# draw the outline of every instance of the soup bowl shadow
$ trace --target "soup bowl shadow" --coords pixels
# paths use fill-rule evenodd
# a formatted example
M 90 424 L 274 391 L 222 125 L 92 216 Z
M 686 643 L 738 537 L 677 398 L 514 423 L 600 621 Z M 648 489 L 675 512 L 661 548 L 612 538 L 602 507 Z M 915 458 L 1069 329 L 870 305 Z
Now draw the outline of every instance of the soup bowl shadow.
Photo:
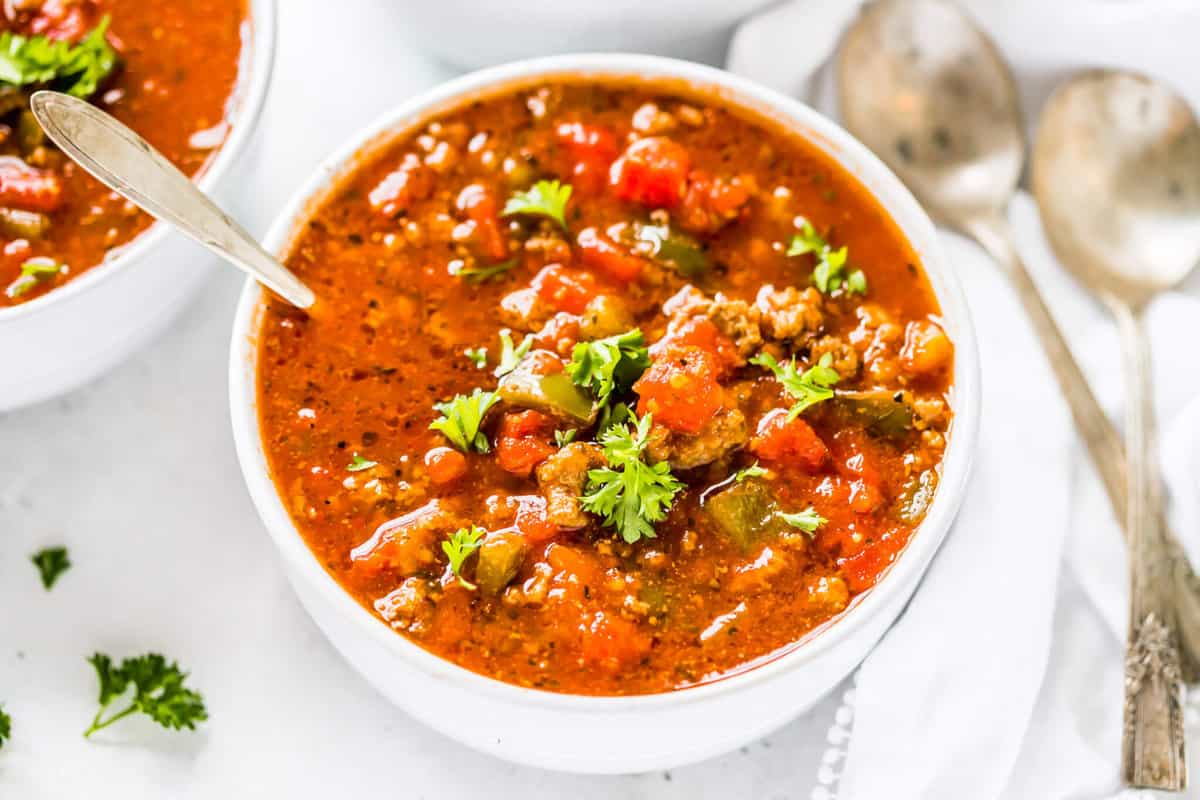
M 452 109 L 465 101 L 530 86 L 556 78 L 624 80 L 686 90 L 767 118 L 816 144 L 865 185 L 895 221 L 921 259 L 942 310 L 944 327 L 956 345 L 952 402 L 954 413 L 938 489 L 926 516 L 903 553 L 872 590 L 858 596 L 843 613 L 802 639 L 729 674 L 696 686 L 665 693 L 622 697 L 580 696 L 519 687 L 479 675 L 434 655 L 391 629 L 344 591 L 308 548 L 289 515 L 271 477 L 260 434 L 256 386 L 257 338 L 264 292 L 253 282 L 246 283 L 235 318 L 229 363 L 231 416 L 239 460 L 251 497 L 284 562 L 289 579 L 305 608 L 341 654 L 386 697 L 417 719 L 463 744 L 507 760 L 550 769 L 592 773 L 625 773 L 665 769 L 730 751 L 777 729 L 812 706 L 852 671 L 902 611 L 949 529 L 963 497 L 977 436 L 980 402 L 977 348 L 966 302 L 927 215 L 889 169 L 847 132 L 802 103 L 730 74 L 693 63 L 640 55 L 586 54 L 522 61 L 463 76 L 409 101 L 384 116 L 331 156 L 280 214 L 265 241 L 271 251 L 283 254 L 305 220 L 362 162 L 433 115 Z
M 110 251 L 103 261 L 68 283 L 26 303 L 0 309 L 0 349 L 5 366 L 0 372 L 0 412 L 30 405 L 67 392 L 104 373 L 165 329 L 207 279 L 215 261 L 204 249 L 164 223 L 156 222 L 129 242 Z M 249 34 L 243 44 L 238 83 L 231 101 L 229 136 L 195 179 L 198 186 L 218 199 L 233 186 L 234 168 L 249 150 L 270 83 L 275 51 L 276 0 L 249 0 Z

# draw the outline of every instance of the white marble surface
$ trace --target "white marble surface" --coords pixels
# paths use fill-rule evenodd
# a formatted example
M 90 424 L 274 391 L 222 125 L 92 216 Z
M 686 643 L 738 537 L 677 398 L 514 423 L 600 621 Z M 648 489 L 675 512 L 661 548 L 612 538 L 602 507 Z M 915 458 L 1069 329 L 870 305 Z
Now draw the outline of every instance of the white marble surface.
M 838 701 L 835 695 L 779 733 L 740 752 L 670 773 L 592 779 L 519 768 L 463 749 L 396 711 L 344 664 L 305 615 L 284 580 L 243 487 L 229 434 L 225 367 L 229 330 L 239 278 L 222 267 L 172 331 L 101 380 L 58 400 L 0 417 L 0 702 L 13 718 L 13 739 L 0 752 L 0 798 L 328 798 L 333 788 L 342 796 L 549 798 L 808 798 Z M 332 13 L 318 0 L 283 0 L 275 80 L 255 149 L 245 163 L 235 211 L 251 230 L 262 233 L 278 207 L 328 151 L 387 107 L 451 74 L 417 53 L 396 33 L 404 19 L 388 3 L 351 0 Z M 212 719 L 196 733 L 170 733 L 133 718 L 85 743 L 80 734 L 95 710 L 95 677 L 84 659 L 97 649 L 121 657 L 155 649 L 181 661 L 207 699 Z M 74 566 L 50 593 L 43 591 L 28 556 L 42 546 L 67 544 Z

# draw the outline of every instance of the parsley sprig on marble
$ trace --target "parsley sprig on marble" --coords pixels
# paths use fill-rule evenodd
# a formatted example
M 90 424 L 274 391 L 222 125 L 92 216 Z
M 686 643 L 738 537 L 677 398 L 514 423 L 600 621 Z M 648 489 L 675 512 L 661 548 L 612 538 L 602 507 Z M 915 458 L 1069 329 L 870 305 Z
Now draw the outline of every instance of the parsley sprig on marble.
M 772 371 L 776 378 L 796 401 L 788 412 L 788 421 L 794 419 L 804 410 L 817 403 L 834 397 L 833 387 L 841 378 L 832 367 L 832 354 L 827 353 L 814 365 L 802 373 L 798 371 L 794 358 L 781 366 L 769 353 L 761 353 L 750 360 L 751 364 L 764 367 Z
M 599 516 L 604 524 L 617 530 L 625 541 L 630 543 L 655 536 L 654 524 L 665 519 L 677 494 L 684 488 L 684 484 L 673 476 L 667 462 L 647 463 L 643 458 L 652 422 L 651 414 L 647 414 L 638 420 L 634 416 L 635 428 L 622 425 L 611 426 L 599 436 L 599 440 L 609 466 L 588 471 L 585 493 L 580 500 L 583 509 Z
M 188 674 L 181 671 L 176 663 L 167 661 L 162 655 L 155 653 L 125 659 L 117 666 L 108 655 L 97 653 L 87 660 L 95 669 L 99 682 L 99 709 L 83 736 L 88 737 L 126 717 L 136 713 L 144 714 L 163 727 L 174 730 L 191 729 L 208 718 L 202 695 L 184 685 Z M 119 701 L 126 701 L 126 705 L 118 711 L 109 711 Z
M 32 555 L 30 560 L 37 568 L 45 590 L 50 590 L 61 576 L 72 566 L 67 551 L 66 547 L 47 547 Z

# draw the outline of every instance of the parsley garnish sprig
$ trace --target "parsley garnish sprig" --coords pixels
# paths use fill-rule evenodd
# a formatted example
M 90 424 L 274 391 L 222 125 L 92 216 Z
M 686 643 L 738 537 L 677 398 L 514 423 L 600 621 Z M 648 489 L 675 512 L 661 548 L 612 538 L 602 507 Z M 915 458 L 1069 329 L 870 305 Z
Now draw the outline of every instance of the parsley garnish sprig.
M 557 180 L 538 180 L 529 190 L 514 193 L 507 201 L 502 212 L 502 216 L 521 214 L 546 217 L 555 221 L 566 231 L 567 227 L 565 215 L 566 206 L 572 193 L 572 187 Z
M 636 328 L 621 334 L 587 342 L 581 342 L 575 345 L 571 362 L 566 365 L 566 371 L 576 384 L 591 391 L 599 403 L 606 404 L 613 393 L 627 391 L 649 366 L 650 360 L 642 332 Z
M 95 93 L 101 83 L 115 68 L 118 56 L 106 39 L 110 18 L 105 16 L 95 28 L 77 43 L 52 39 L 43 35 L 26 36 L 8 31 L 0 34 L 0 83 L 14 86 L 53 85 L 74 96 L 85 98 Z
M 615 528 L 626 542 L 633 543 L 642 538 L 655 538 L 654 524 L 665 519 L 677 494 L 684 488 L 684 484 L 672 475 L 666 462 L 651 464 L 642 459 L 652 422 L 652 415 L 648 414 L 636 421 L 636 432 L 624 425 L 610 427 L 600 435 L 599 440 L 609 467 L 589 470 L 585 494 L 579 499 L 584 509 L 601 517 L 603 524 Z
M 514 370 L 531 349 L 533 342 L 533 334 L 527 334 L 519 345 L 515 345 L 508 331 L 502 331 L 499 335 L 502 347 L 499 364 L 493 371 L 493 375 L 498 378 L 505 376 Z
M 429 429 L 441 431 L 460 451 L 486 453 L 490 452 L 490 445 L 486 435 L 480 430 L 487 413 L 499 400 L 497 393 L 476 388 L 471 395 L 458 395 L 446 402 L 436 403 L 433 407 L 443 415 L 430 424 Z
M 450 274 L 464 279 L 472 285 L 482 284 L 505 274 L 519 264 L 516 258 L 485 266 L 468 266 L 461 264 L 454 266 L 450 269 Z
M 0 749 L 2 749 L 5 743 L 11 736 L 11 717 L 0 706 Z
M 99 709 L 84 735 L 86 737 L 134 713 L 143 713 L 160 725 L 169 729 L 194 729 L 196 724 L 209 718 L 201 695 L 184 685 L 187 674 L 181 671 L 176 663 L 168 663 L 161 654 L 151 653 L 124 660 L 116 667 L 109 656 L 97 652 L 88 660 L 96 671 L 99 681 Z M 130 703 L 121 710 L 104 716 L 114 702 L 127 696 Z
M 796 401 L 789 411 L 787 419 L 791 421 L 807 408 L 819 402 L 832 398 L 835 394 L 832 388 L 841 378 L 831 366 L 833 354 L 827 353 L 814 365 L 802 373 L 798 372 L 794 357 L 790 362 L 780 365 L 773 356 L 767 353 L 761 353 L 750 360 L 751 364 L 757 365 L 771 370 L 785 389 Z
M 38 569 L 44 588 L 49 591 L 59 578 L 64 573 L 72 566 L 67 551 L 66 547 L 47 547 L 32 555 L 30 560 Z
M 461 570 L 466 559 L 482 546 L 482 539 L 486 533 L 485 529 L 473 525 L 469 528 L 461 528 L 453 533 L 449 539 L 442 541 L 441 546 L 449 561 L 450 569 L 457 578 L 460 585 L 469 590 L 475 590 L 477 586 L 464 578 L 461 574 Z
M 865 295 L 867 291 L 867 283 L 865 275 L 859 268 L 847 272 L 846 267 L 848 252 L 846 245 L 835 251 L 807 219 L 801 224 L 801 231 L 793 237 L 786 252 L 787 256 L 793 256 L 811 253 L 818 259 L 811 277 L 812 284 L 823 294 L 829 294 L 844 288 L 847 293 Z
M 778 512 L 778 517 L 788 524 L 813 536 L 822 525 L 826 524 L 828 520 L 818 514 L 812 506 L 799 512 Z

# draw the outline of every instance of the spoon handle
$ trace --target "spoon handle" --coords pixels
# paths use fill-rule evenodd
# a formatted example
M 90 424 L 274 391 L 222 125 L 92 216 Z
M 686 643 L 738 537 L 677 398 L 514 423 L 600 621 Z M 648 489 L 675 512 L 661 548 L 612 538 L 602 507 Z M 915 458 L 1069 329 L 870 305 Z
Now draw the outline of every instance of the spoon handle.
M 1156 519 L 1159 496 L 1154 466 L 1155 432 L 1148 337 L 1140 314 L 1123 301 L 1110 299 L 1121 336 L 1126 407 L 1125 413 L 1128 490 L 1127 521 L 1131 586 L 1130 599 L 1130 624 L 1127 642 L 1122 767 L 1124 781 L 1131 786 L 1181 791 L 1186 785 L 1182 702 L 1180 692 L 1181 672 L 1177 644 L 1168 621 L 1167 565 Z
M 246 231 L 213 203 L 180 171 L 141 137 L 101 109 L 75 97 L 53 91 L 38 91 L 31 97 L 31 108 L 48 137 L 71 158 L 108 187 L 125 197 L 153 216 L 169 223 L 261 282 L 297 307 L 308 308 L 314 303 L 314 295 L 297 277 L 264 251 Z
M 1032 278 L 1016 253 L 1006 219 L 997 216 L 974 218 L 960 223 L 959 227 L 978 242 L 1001 266 L 1008 275 L 1041 344 L 1083 441 L 1106 490 L 1114 513 L 1129 541 L 1126 464 L 1125 449 L 1119 434 L 1099 404 Z M 1185 680 L 1194 682 L 1200 679 L 1200 583 L 1179 540 L 1169 528 L 1159 503 L 1153 507 L 1154 521 L 1161 547 L 1165 591 L 1168 598 L 1167 614 L 1159 620 L 1175 628 L 1180 640 L 1181 669 Z M 1148 467 L 1155 492 L 1160 492 L 1156 469 L 1152 461 Z

